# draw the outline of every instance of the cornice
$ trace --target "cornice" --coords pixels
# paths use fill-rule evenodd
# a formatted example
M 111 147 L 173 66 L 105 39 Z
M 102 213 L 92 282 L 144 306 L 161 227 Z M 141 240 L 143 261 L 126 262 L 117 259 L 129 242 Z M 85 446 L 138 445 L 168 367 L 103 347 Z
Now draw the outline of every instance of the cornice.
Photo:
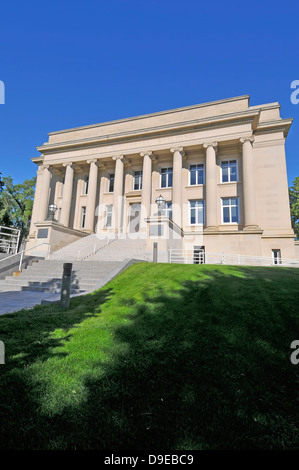
M 287 137 L 288 133 L 293 121 L 293 118 L 290 118 L 286 119 L 274 120 L 270 121 L 260 122 L 255 130 L 255 135 L 261 134 L 277 132 L 281 131 L 282 132 L 283 132 L 285 138 Z
M 42 153 L 57 152 L 66 149 L 80 148 L 85 147 L 93 147 L 96 145 L 106 145 L 118 143 L 128 142 L 136 140 L 140 140 L 143 136 L 147 138 L 154 138 L 163 134 L 166 136 L 173 134 L 180 134 L 188 132 L 195 132 L 200 130 L 216 128 L 248 123 L 252 124 L 259 114 L 257 110 L 248 110 L 235 113 L 205 118 L 158 126 L 151 127 L 132 131 L 120 132 L 108 135 L 74 140 L 50 144 L 46 143 L 36 149 Z
M 249 103 L 250 95 L 242 95 L 240 96 L 218 100 L 185 107 L 177 108 L 172 109 L 153 113 L 149 113 L 144 115 L 135 116 L 127 118 L 100 123 L 84 126 L 72 128 L 67 129 L 58 131 L 50 132 L 49 135 L 53 135 L 75 131 L 88 129 L 106 126 L 121 123 L 128 122 L 134 120 L 140 120 L 158 116 L 196 109 L 201 108 L 218 105 L 231 102 L 247 99 Z

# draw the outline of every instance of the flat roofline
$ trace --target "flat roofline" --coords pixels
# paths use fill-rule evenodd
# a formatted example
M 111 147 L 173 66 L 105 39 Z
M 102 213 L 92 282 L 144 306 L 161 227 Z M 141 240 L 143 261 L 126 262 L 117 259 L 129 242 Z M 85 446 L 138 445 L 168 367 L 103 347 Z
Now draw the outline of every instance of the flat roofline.
M 218 104 L 247 99 L 249 103 L 250 95 L 243 95 L 241 96 L 235 97 L 194 105 L 157 112 L 153 113 L 126 118 L 89 125 L 66 129 L 58 131 L 53 131 L 48 134 L 49 136 L 59 134 L 80 130 L 88 129 L 98 127 L 130 121 L 135 120 L 164 115 L 182 111 L 185 111 L 208 106 L 212 106 Z

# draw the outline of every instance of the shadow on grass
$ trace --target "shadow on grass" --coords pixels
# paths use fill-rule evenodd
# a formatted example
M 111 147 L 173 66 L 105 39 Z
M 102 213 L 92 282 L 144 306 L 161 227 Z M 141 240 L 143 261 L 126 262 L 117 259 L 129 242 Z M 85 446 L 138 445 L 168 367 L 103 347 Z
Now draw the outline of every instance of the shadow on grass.
M 180 280 L 173 284 L 171 289 L 162 282 L 167 274 L 158 266 L 157 284 L 162 286 L 153 292 L 144 288 L 142 297 L 138 298 L 114 285 L 113 289 L 100 290 L 92 295 L 72 301 L 73 309 L 65 313 L 44 312 L 43 318 L 35 319 L 34 309 L 29 317 L 24 312 L 24 340 L 21 345 L 19 335 L 9 339 L 15 358 L 5 374 L 1 387 L 7 387 L 1 398 L 2 410 L 0 448 L 51 449 L 158 450 L 231 449 L 293 449 L 297 447 L 298 425 L 294 412 L 298 388 L 296 368 L 289 362 L 290 344 L 298 330 L 298 279 L 291 270 L 276 271 L 262 268 L 214 269 L 204 268 L 190 280 Z M 94 376 L 89 372 L 81 377 L 85 393 L 82 398 L 52 414 L 42 413 L 38 401 L 35 382 L 23 370 L 32 363 L 45 361 L 55 355 L 65 359 L 67 354 L 63 347 L 65 340 L 72 341 L 72 334 L 67 331 L 91 316 L 105 314 L 105 302 L 116 296 L 115 313 L 123 311 L 121 321 L 109 324 L 112 335 L 111 345 L 106 348 L 107 360 L 93 363 L 93 370 L 100 369 L 102 373 Z M 66 330 L 62 341 L 48 335 L 56 328 Z M 135 281 L 130 275 L 142 268 L 135 267 L 122 275 L 125 282 Z M 143 275 L 145 285 L 155 267 L 149 266 Z M 40 338 L 44 338 L 42 348 L 37 343 L 37 321 L 40 326 Z M 175 274 L 175 268 L 168 268 Z M 7 321 L 14 321 L 13 315 Z

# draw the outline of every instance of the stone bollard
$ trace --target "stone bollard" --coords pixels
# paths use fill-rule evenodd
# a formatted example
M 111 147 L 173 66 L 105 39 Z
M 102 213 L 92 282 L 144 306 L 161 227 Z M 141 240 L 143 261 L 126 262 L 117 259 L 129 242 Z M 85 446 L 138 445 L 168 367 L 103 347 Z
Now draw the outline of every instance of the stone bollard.
M 63 273 L 61 289 L 60 307 L 64 309 L 68 309 L 69 307 L 70 299 L 71 281 L 72 267 L 72 263 L 64 263 L 63 266 Z
M 156 263 L 157 263 L 158 257 L 158 244 L 159 243 L 155 242 L 153 244 L 153 262 Z

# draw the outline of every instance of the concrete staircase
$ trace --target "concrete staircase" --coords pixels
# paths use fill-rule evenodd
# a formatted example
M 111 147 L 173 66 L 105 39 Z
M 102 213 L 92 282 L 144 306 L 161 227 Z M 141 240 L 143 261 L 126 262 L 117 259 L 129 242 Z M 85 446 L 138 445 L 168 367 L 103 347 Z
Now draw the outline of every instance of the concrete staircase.
M 153 252 L 146 249 L 146 240 L 141 238 L 129 238 L 124 234 L 119 234 L 117 238 L 101 238 L 97 235 L 92 234 L 70 244 L 61 249 L 56 251 L 50 255 L 50 260 L 57 260 L 72 261 L 80 259 L 86 261 L 123 261 L 126 259 L 136 259 L 146 261 L 152 261 L 153 257 Z M 168 262 L 167 252 L 159 252 L 158 259 L 159 262 Z
M 70 261 L 87 259 L 91 253 L 98 250 L 108 244 L 110 239 L 106 238 L 101 238 L 97 235 L 93 234 L 87 236 L 67 245 L 64 247 L 52 253 L 49 258 L 51 260 L 65 260 Z
M 61 290 L 61 282 L 63 271 L 63 260 L 41 260 L 34 263 L 25 270 L 18 276 L 8 276 L 3 280 L 0 281 L 0 292 L 9 291 L 29 291 L 60 294 Z M 124 263 L 113 261 L 91 261 L 87 262 L 81 261 L 75 261 L 73 264 L 72 274 L 71 295 L 78 295 L 90 292 L 102 286 L 123 269 Z
M 95 253 L 88 257 L 88 260 L 96 260 L 102 262 L 106 260 L 117 261 L 122 261 L 125 259 L 131 258 L 138 259 L 146 261 L 152 261 L 153 257 L 152 251 L 146 251 L 146 241 L 142 239 L 116 238 L 118 239 L 111 240 L 109 244 L 105 246 L 98 249 Z

